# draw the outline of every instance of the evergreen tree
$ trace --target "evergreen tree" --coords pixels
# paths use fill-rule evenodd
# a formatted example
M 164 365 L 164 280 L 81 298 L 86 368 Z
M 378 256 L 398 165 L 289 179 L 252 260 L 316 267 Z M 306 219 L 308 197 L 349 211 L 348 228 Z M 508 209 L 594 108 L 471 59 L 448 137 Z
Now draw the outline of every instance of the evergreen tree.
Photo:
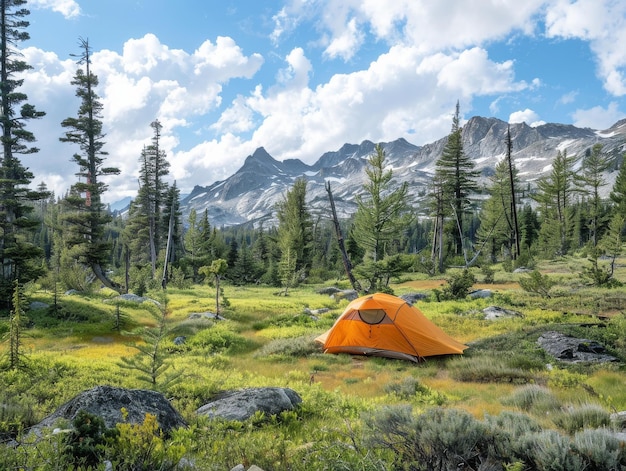
M 38 259 L 41 254 L 40 249 L 30 242 L 30 236 L 39 223 L 31 218 L 33 207 L 29 202 L 38 199 L 38 195 L 27 187 L 33 179 L 33 174 L 24 167 L 17 155 L 37 153 L 38 149 L 30 145 L 35 141 L 34 135 L 25 128 L 28 120 L 42 117 L 46 114 L 36 110 L 34 106 L 26 102 L 27 96 L 19 90 L 23 83 L 22 74 L 32 68 L 20 58 L 18 43 L 30 39 L 26 29 L 30 24 L 24 19 L 31 13 L 24 7 L 26 0 L 1 0 L 0 7 L 0 117 L 2 153 L 0 164 L 0 297 L 2 304 L 11 306 L 11 293 L 15 279 L 24 282 L 34 279 L 41 273 Z
M 181 218 L 182 214 L 180 208 L 180 193 L 175 182 L 168 190 L 165 201 L 162 219 L 163 226 L 168 228 L 165 248 L 163 258 L 164 261 L 163 274 L 161 283 L 164 288 L 167 282 L 171 277 L 170 270 L 177 265 L 184 255 L 183 239 Z
M 383 258 L 391 253 L 390 247 L 407 229 L 412 218 L 409 212 L 410 207 L 407 200 L 408 186 L 406 182 L 392 191 L 393 179 L 393 174 L 391 170 L 385 170 L 386 155 L 382 147 L 379 143 L 375 149 L 375 153 L 370 156 L 366 172 L 368 179 L 364 185 L 364 195 L 356 195 L 356 201 L 358 206 L 354 221 L 354 238 L 364 251 L 364 262 L 366 266 L 361 266 L 358 271 L 366 277 L 369 283 L 369 290 L 380 288 L 380 281 L 386 277 L 381 271 Z
M 510 194 L 510 218 L 508 218 L 509 226 L 512 231 L 512 236 L 515 250 L 513 258 L 516 259 L 520 254 L 520 250 L 521 238 L 517 210 L 518 203 L 517 196 L 519 192 L 516 187 L 519 183 L 517 176 L 517 170 L 513 161 L 512 151 L 513 145 L 512 138 L 511 140 L 510 126 L 507 126 L 507 133 L 506 144 L 507 148 L 506 159 L 509 177 L 508 179 Z
M 615 211 L 621 214 L 626 219 L 626 155 L 625 153 L 620 166 L 618 174 L 616 178 L 610 194 L 610 199 L 615 205 Z
M 125 233 L 126 245 L 130 253 L 130 261 L 136 268 L 149 263 L 152 280 L 156 277 L 156 271 L 160 254 L 164 249 L 167 238 L 169 219 L 162 214 L 166 210 L 169 187 L 163 179 L 169 174 L 169 163 L 166 159 L 166 155 L 161 146 L 161 133 L 162 125 L 156 120 L 150 124 L 154 132 L 151 144 L 143 148 L 140 155 L 139 190 L 136 199 L 131 203 Z
M 496 166 L 494 175 L 490 178 L 491 182 L 489 189 L 489 197 L 484 203 L 480 214 L 481 224 L 478 233 L 478 238 L 485 253 L 492 262 L 497 261 L 498 256 L 503 248 L 512 257 L 512 229 L 511 194 L 509 187 L 508 166 L 506 160 L 501 160 Z
M 74 254 L 80 262 L 89 268 L 102 284 L 121 292 L 121 287 L 108 278 L 103 265 L 108 261 L 111 247 L 105 236 L 105 226 L 112 219 L 102 201 L 102 196 L 108 187 L 100 180 L 104 176 L 118 174 L 119 169 L 104 167 L 104 157 L 108 154 L 103 149 L 104 145 L 101 116 L 102 105 L 95 90 L 98 84 L 98 77 L 91 72 L 91 49 L 87 40 L 80 39 L 81 52 L 78 56 L 78 64 L 85 68 L 78 68 L 71 83 L 76 87 L 76 96 L 81 100 L 77 117 L 66 118 L 61 124 L 67 130 L 60 141 L 79 146 L 80 153 L 73 154 L 73 160 L 78 166 L 78 182 L 73 184 L 69 194 L 65 199 L 68 210 L 64 217 L 67 225 L 65 242 L 73 248 Z
M 528 252 L 533 245 L 537 240 L 540 227 L 540 223 L 536 211 L 533 210 L 531 204 L 525 204 L 520 215 L 520 233 L 521 235 L 520 240 L 521 250 Z
M 284 266 L 292 268 L 296 271 L 300 271 L 309 268 L 311 264 L 311 246 L 313 238 L 311 217 L 306 205 L 306 179 L 298 178 L 292 188 L 288 190 L 283 200 L 277 204 L 278 232 L 278 243 L 281 253 L 281 260 L 285 261 Z M 288 263 L 284 259 L 288 257 Z
M 573 221 L 572 200 L 575 190 L 573 168 L 574 160 L 568 156 L 566 151 L 558 151 L 557 155 L 552 164 L 551 174 L 540 179 L 537 184 L 537 192 L 533 197 L 540 204 L 541 220 L 541 227 L 539 237 L 540 246 L 545 255 L 549 257 L 559 256 L 567 254 L 570 248 L 573 231 Z
M 188 220 L 188 228 L 184 235 L 184 258 L 183 256 L 184 265 L 191 269 L 193 281 L 198 281 L 198 269 L 202 266 L 209 265 L 211 261 L 209 242 L 211 234 L 211 230 L 206 213 L 202 219 L 198 220 L 195 208 L 191 208 Z
M 602 234 L 602 227 L 606 222 L 603 218 L 602 203 L 602 199 L 600 195 L 600 189 L 607 184 L 604 177 L 604 172 L 609 168 L 612 162 L 609 156 L 602 154 L 602 144 L 596 144 L 592 148 L 590 153 L 584 157 L 582 164 L 582 174 L 578 176 L 579 191 L 589 198 L 589 210 L 588 226 L 590 234 L 590 241 L 593 246 L 596 246 Z
M 480 173 L 474 170 L 474 162 L 464 154 L 462 139 L 462 130 L 460 126 L 460 120 L 459 103 L 457 102 L 455 114 L 453 118 L 452 128 L 442 154 L 436 162 L 436 179 L 442 184 L 443 208 L 444 215 L 450 215 L 455 220 L 458 231 L 453 231 L 455 243 L 456 255 L 462 255 L 464 247 L 464 215 L 468 212 L 470 204 L 469 196 L 478 190 L 476 179 Z
M 517 214 L 516 203 L 513 199 L 518 192 L 519 181 L 517 177 L 517 171 L 508 156 L 496 165 L 495 172 L 491 178 L 491 185 L 489 189 L 489 197 L 484 204 L 480 216 L 481 224 L 478 230 L 478 237 L 482 242 L 491 260 L 495 261 L 499 252 L 504 248 L 511 258 L 515 259 L 519 254 L 519 239 L 521 238 Z
M 164 242 L 167 236 L 167 220 L 161 219 L 168 190 L 168 186 L 163 180 L 169 173 L 169 163 L 166 159 L 166 155 L 161 146 L 161 132 L 162 126 L 157 119 L 150 124 L 154 132 L 151 144 L 145 147 L 142 151 L 140 159 L 141 164 L 140 171 L 140 187 L 137 197 L 137 216 L 145 219 L 148 241 L 143 250 L 147 250 L 153 275 L 156 271 L 157 259 L 160 250 L 164 248 Z

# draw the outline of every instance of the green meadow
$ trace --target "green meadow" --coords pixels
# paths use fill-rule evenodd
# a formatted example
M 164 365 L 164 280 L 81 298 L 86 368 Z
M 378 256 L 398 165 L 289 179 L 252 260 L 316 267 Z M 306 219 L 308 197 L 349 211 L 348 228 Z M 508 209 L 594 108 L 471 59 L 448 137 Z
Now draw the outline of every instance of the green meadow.
M 117 469 L 175 469 L 182 457 L 199 469 L 230 469 L 238 464 L 258 466 L 265 470 L 364 469 L 447 469 L 449 462 L 431 452 L 437 448 L 416 424 L 430 422 L 467 441 L 472 431 L 493 441 L 476 451 L 477 442 L 456 444 L 469 469 L 554 469 L 571 461 L 596 470 L 588 463 L 607 463 L 579 445 L 581 433 L 603 433 L 617 426 L 608 419 L 612 412 L 626 410 L 626 315 L 626 294 L 622 288 L 602 289 L 585 285 L 576 274 L 577 259 L 542 264 L 540 270 L 554 281 L 549 297 L 523 290 L 519 282 L 525 275 L 496 270 L 493 283 L 485 283 L 478 269 L 474 288 L 491 289 L 492 298 L 437 301 L 436 293 L 447 281 L 409 273 L 392 285 L 395 294 L 424 293 L 427 297 L 415 306 L 452 337 L 470 346 L 463 355 L 429 358 L 418 364 L 398 360 L 323 353 L 314 338 L 329 329 L 349 302 L 317 293 L 320 288 L 331 285 L 348 289 L 345 281 L 323 285 L 301 285 L 282 297 L 274 287 L 223 285 L 226 302 L 221 311 L 222 319 L 214 319 L 215 289 L 207 285 L 145 294 L 160 303 L 119 301 L 115 292 L 104 289 L 87 294 L 60 295 L 54 307 L 53 294 L 34 284 L 26 288 L 26 300 L 45 303 L 52 307 L 26 311 L 27 326 L 22 333 L 23 368 L 0 371 L 0 469 L 89 469 L 70 452 L 59 434 L 33 441 L 26 430 L 83 390 L 99 385 L 155 389 L 163 392 L 190 425 L 166 437 L 159 433 L 150 417 L 141 425 L 119 424 L 119 440 L 99 446 L 102 461 L 91 469 L 104 469 L 104 460 L 118 461 Z M 304 399 L 299 409 L 273 417 L 257 416 L 243 424 L 197 417 L 195 411 L 222 390 L 260 386 L 290 387 Z M 537 337 L 550 330 L 601 342 L 619 362 L 600 364 L 565 364 L 547 356 L 537 345 Z M 164 326 L 158 342 L 160 370 L 149 381 L 140 369 L 151 361 L 142 357 L 159 326 Z M 522 316 L 488 321 L 481 312 L 491 304 L 520 312 Z M 524 455 L 521 449 L 540 437 L 549 458 Z M 626 281 L 626 260 L 622 259 L 616 279 Z M 0 317 L 0 333 L 7 338 L 8 319 Z M 592 448 L 611 450 L 594 435 Z M 511 437 L 505 450 L 494 446 L 506 435 Z M 487 457 L 492 467 L 479 468 L 477 463 Z M 0 344 L 0 355 L 6 356 L 9 341 Z M 611 459 L 624 460 L 623 448 Z M 306 310 L 325 310 L 313 318 Z M 184 336 L 184 344 L 173 341 Z

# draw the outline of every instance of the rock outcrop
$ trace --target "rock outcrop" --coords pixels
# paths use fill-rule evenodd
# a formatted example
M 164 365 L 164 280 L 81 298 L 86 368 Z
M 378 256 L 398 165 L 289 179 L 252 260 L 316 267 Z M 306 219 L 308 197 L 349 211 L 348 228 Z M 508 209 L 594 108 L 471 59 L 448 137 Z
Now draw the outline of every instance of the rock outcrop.
M 61 406 L 53 413 L 44 419 L 40 423 L 33 427 L 34 432 L 40 431 L 44 428 L 54 426 L 57 421 L 62 418 L 71 422 L 81 409 L 102 418 L 108 428 L 113 428 L 118 423 L 143 423 L 146 413 L 155 415 L 162 431 L 167 434 L 174 429 L 187 426 L 186 422 L 161 393 L 149 390 L 133 389 L 127 389 L 108 386 L 98 386 L 79 394 L 69 401 Z M 124 408 L 126 416 L 121 412 Z
M 215 418 L 222 418 L 228 420 L 244 421 L 250 418 L 257 412 L 262 412 L 268 415 L 275 415 L 287 410 L 291 410 L 301 403 L 302 399 L 296 392 L 288 388 L 268 387 L 266 388 L 251 388 L 224 392 L 212 401 L 199 408 L 197 414 Z
M 541 335 L 538 340 L 539 346 L 545 350 L 548 354 L 561 361 L 574 363 L 581 362 L 591 362 L 595 363 L 614 362 L 619 360 L 615 357 L 608 354 L 604 346 L 594 340 L 571 337 L 555 331 L 550 331 Z

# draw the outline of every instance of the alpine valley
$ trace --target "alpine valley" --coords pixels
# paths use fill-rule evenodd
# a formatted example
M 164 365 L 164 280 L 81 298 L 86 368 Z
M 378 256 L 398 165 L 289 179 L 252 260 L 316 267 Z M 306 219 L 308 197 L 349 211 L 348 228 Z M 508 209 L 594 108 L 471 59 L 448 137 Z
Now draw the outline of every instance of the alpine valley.
M 216 182 L 208 186 L 197 186 L 181 203 L 185 215 L 193 208 L 200 214 L 207 208 L 210 222 L 215 226 L 227 226 L 247 223 L 273 225 L 275 204 L 283 199 L 286 191 L 290 189 L 297 178 L 307 179 L 307 195 L 312 213 L 324 216 L 330 214 L 326 182 L 330 182 L 339 218 L 347 218 L 356 211 L 355 195 L 359 194 L 367 177 L 365 172 L 369 156 L 374 152 L 375 142 L 364 141 L 359 144 L 345 144 L 338 150 L 325 153 L 312 166 L 295 159 L 278 161 L 261 147 L 246 159 L 244 165 L 234 174 L 225 180 Z M 614 163 L 606 174 L 606 184 L 603 191 L 609 193 L 626 149 L 626 118 L 603 131 L 560 124 L 547 124 L 531 127 L 524 123 L 510 125 L 514 161 L 521 182 L 531 189 L 536 180 L 550 172 L 552 161 L 559 151 L 576 158 L 576 167 L 580 166 L 583 158 L 594 144 L 603 144 L 603 152 L 614 157 Z M 424 204 L 435 169 L 435 164 L 448 140 L 446 135 L 435 142 L 418 147 L 403 139 L 382 143 L 388 167 L 392 170 L 395 183 L 408 182 L 412 206 L 419 212 L 425 210 Z M 495 118 L 473 117 L 462 128 L 463 151 L 475 162 L 476 169 L 481 171 L 481 183 L 486 187 L 498 161 L 504 158 L 506 150 L 507 123 Z

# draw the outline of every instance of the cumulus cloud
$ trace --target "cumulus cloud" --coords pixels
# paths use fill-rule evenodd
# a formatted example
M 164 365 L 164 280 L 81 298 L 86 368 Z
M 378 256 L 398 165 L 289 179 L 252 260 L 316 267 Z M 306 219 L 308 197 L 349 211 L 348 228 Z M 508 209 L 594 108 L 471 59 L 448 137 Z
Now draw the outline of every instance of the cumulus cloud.
M 66 18 L 73 18 L 79 16 L 81 13 L 80 5 L 74 0 L 29 0 L 28 5 L 30 7 L 44 9 L 49 9 L 62 14 Z
M 197 120 L 220 107 L 223 84 L 234 78 L 250 78 L 258 71 L 264 60 L 259 54 L 244 55 L 241 49 L 232 39 L 221 37 L 214 42 L 206 41 L 196 50 L 190 53 L 170 48 L 162 44 L 155 35 L 149 34 L 141 38 L 127 41 L 121 54 L 108 50 L 92 52 L 92 70 L 99 78 L 98 94 L 103 105 L 102 119 L 106 134 L 107 165 L 120 168 L 123 174 L 110 180 L 111 197 L 115 198 L 136 193 L 136 177 L 140 152 L 152 135 L 151 122 L 158 118 L 163 125 L 163 148 L 171 153 L 179 143 L 178 135 L 187 129 L 202 127 Z M 25 75 L 24 91 L 37 107 L 47 112 L 46 117 L 29 125 L 40 142 L 44 142 L 36 161 L 38 175 L 46 175 L 46 181 L 66 186 L 52 189 L 59 195 L 67 190 L 72 175 L 76 170 L 70 162 L 71 154 L 77 150 L 57 140 L 64 133 L 59 123 L 65 118 L 76 115 L 79 104 L 71 81 L 78 66 L 70 60 L 61 60 L 54 54 L 32 47 L 22 50 L 26 61 L 34 68 Z
M 232 175 L 258 146 L 263 146 L 277 159 L 298 158 L 310 164 L 324 152 L 339 148 L 344 142 L 387 141 L 403 137 L 419 146 L 448 134 L 456 100 L 461 100 L 461 113 L 470 113 L 475 98 L 483 96 L 493 114 L 518 101 L 521 92 L 547 89 L 542 78 L 525 75 L 520 80 L 513 57 L 495 58 L 488 53 L 490 44 L 514 35 L 534 35 L 538 24 L 545 18 L 547 35 L 554 38 L 580 38 L 589 42 L 598 59 L 598 72 L 610 92 L 617 96 L 624 86 L 624 53 L 618 45 L 626 43 L 622 1 L 599 0 L 608 12 L 598 12 L 593 0 L 543 0 L 483 2 L 469 6 L 464 0 L 398 0 L 390 3 L 377 0 L 288 0 L 273 17 L 273 31 L 266 31 L 275 49 L 266 56 L 245 51 L 234 38 L 223 36 L 202 42 L 194 51 L 172 48 L 153 33 L 125 41 L 122 51 L 102 50 L 93 53 L 93 68 L 100 78 L 99 94 L 103 103 L 109 165 L 121 167 L 123 174 L 110 181 L 112 198 L 135 194 L 139 152 L 151 136 L 150 122 L 157 118 L 163 123 L 163 142 L 171 162 L 171 175 L 185 192 L 196 184 L 206 185 Z M 50 114 L 33 129 L 40 141 L 58 141 L 60 120 L 76 114 L 78 103 L 70 83 L 76 65 L 44 50 L 32 48 L 25 51 L 26 61 L 35 67 L 26 76 L 25 93 Z M 43 164 L 47 181 L 57 184 L 74 171 L 69 162 L 72 150 L 48 145 L 38 158 Z M 618 104 L 578 111 L 573 115 L 577 125 L 613 124 L 621 116 Z M 543 123 L 535 110 L 521 108 L 510 115 L 509 122 Z M 315 59 L 344 64 L 344 73 L 316 74 Z M 50 8 L 77 3 L 70 0 L 38 0 L 36 4 Z M 552 99 L 551 105 L 574 103 L 575 91 Z M 317 37 L 303 39 L 297 35 L 301 25 L 316 31 Z M 364 45 L 385 51 L 370 60 Z M 368 64 L 348 72 L 351 61 Z M 243 87 L 230 94 L 228 88 L 235 81 Z
M 540 120 L 539 116 L 536 112 L 532 110 L 527 108 L 527 109 L 514 112 L 510 115 L 508 122 L 512 124 L 515 123 L 525 123 L 532 127 L 535 127 L 540 125 L 545 124 L 545 121 Z
M 514 82 L 513 62 L 509 60 L 501 63 L 490 61 L 486 50 L 476 47 L 462 52 L 441 68 L 438 74 L 438 83 L 452 90 L 458 90 L 464 97 L 469 97 L 475 94 L 484 95 L 512 91 L 518 91 L 529 87 L 525 82 Z
M 626 113 L 619 111 L 618 107 L 616 102 L 612 102 L 605 108 L 601 106 L 596 106 L 589 109 L 578 109 L 573 115 L 574 125 L 581 128 L 589 127 L 589 128 L 602 130 L 610 127 L 618 121 L 626 117 Z
M 558 0 L 549 4 L 546 13 L 546 32 L 549 37 L 574 38 L 589 41 L 591 49 L 598 59 L 598 75 L 603 80 L 605 89 L 614 96 L 626 96 L 626 50 L 623 46 L 626 42 L 626 2 L 615 0 Z
M 289 0 L 275 20 L 282 26 L 274 31 L 284 33 L 284 25 L 297 23 L 297 18 L 305 18 L 315 12 L 324 10 L 317 23 L 319 29 L 328 35 L 328 44 L 349 42 L 351 47 L 346 49 L 352 53 L 341 55 L 345 59 L 351 57 L 355 47 L 362 43 L 357 39 L 365 34 L 371 34 L 378 40 L 386 41 L 390 44 L 400 43 L 414 47 L 425 53 L 452 47 L 462 48 L 504 36 L 514 30 L 530 33 L 535 29 L 533 18 L 545 0 L 529 0 L 520 3 L 514 0 L 503 0 L 496 2 L 483 2 L 479 8 L 468 7 L 467 1 L 459 0 L 442 0 L 435 2 L 428 0 L 399 0 L 392 2 L 381 2 L 377 0 L 311 0 L 307 2 L 300 0 Z M 346 41 L 346 30 L 353 42 Z

